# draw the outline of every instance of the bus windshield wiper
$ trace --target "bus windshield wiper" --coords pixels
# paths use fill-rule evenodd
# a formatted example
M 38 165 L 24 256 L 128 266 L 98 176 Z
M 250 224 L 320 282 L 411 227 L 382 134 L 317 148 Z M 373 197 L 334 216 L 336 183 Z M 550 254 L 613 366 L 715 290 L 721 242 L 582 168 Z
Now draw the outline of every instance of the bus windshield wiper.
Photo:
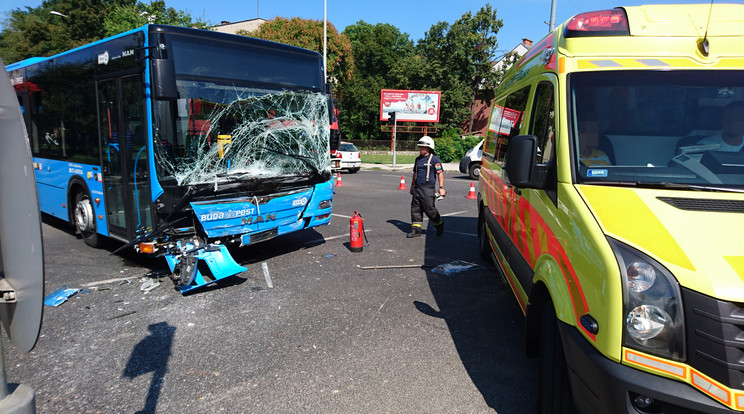
M 314 165 L 309 161 L 309 157 L 297 154 L 292 154 L 281 152 L 273 149 L 267 148 L 263 148 L 270 152 L 275 153 L 287 157 L 301 161 L 311 169 L 313 173 L 319 177 L 323 178 L 322 172 Z

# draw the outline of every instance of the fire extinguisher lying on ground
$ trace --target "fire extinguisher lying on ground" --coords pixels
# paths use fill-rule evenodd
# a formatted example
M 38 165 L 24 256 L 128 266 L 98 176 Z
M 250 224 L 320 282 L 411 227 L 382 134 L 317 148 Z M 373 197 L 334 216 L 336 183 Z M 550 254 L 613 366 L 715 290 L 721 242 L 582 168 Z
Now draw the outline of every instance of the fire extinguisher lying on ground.
M 369 242 L 364 231 L 363 222 L 363 218 L 355 210 L 353 216 L 350 220 L 350 250 L 353 252 L 363 252 L 363 241 L 362 237 L 367 240 L 368 245 Z

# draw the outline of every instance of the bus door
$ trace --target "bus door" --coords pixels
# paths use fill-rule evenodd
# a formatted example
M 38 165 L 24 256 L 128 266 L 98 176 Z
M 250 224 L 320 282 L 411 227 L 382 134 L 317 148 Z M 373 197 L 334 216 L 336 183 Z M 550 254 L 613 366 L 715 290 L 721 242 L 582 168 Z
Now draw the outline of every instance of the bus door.
M 131 241 L 137 231 L 151 229 L 152 225 L 150 210 L 149 164 L 146 135 L 144 86 L 140 74 L 97 80 L 97 93 L 99 117 L 99 132 L 101 147 L 102 165 L 106 210 L 110 235 Z

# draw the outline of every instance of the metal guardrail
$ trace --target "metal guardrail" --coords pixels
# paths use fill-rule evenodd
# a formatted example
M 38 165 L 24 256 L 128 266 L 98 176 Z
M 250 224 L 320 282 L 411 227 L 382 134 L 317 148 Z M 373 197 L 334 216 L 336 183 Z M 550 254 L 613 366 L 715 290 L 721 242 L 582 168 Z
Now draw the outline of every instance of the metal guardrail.
M 391 151 L 391 139 L 386 140 L 343 140 L 346 142 L 351 142 L 361 151 Z M 417 151 L 417 140 L 398 140 L 396 147 L 396 151 Z

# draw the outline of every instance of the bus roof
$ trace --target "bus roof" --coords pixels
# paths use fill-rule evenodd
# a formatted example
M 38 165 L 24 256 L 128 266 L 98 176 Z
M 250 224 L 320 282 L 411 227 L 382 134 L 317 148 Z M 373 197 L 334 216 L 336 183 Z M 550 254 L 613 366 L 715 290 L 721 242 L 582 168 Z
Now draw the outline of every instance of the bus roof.
M 95 46 L 96 45 L 102 43 L 137 32 L 145 32 L 150 33 L 154 32 L 173 33 L 184 35 L 188 35 L 211 38 L 218 40 L 237 42 L 252 45 L 258 47 L 269 47 L 273 49 L 292 53 L 321 56 L 318 52 L 310 50 L 266 40 L 231 34 L 216 32 L 207 30 L 164 25 L 146 25 L 141 27 L 109 37 L 47 57 L 32 57 L 21 61 L 6 65 L 6 70 L 10 71 L 53 59 L 75 51 Z

